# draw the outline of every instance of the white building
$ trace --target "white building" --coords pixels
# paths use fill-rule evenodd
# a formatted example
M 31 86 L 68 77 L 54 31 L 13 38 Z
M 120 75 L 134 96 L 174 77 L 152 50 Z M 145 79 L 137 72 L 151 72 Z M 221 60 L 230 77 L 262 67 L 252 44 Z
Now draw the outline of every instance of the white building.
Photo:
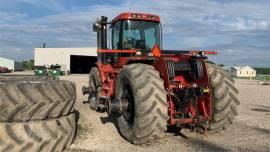
M 74 73 L 89 73 L 90 69 L 95 63 L 97 61 L 97 57 L 96 48 L 35 48 L 34 56 L 35 66 L 41 66 L 45 65 L 49 66 L 53 64 L 57 64 L 61 66 L 61 70 L 66 72 L 69 73 L 69 72 Z
M 23 66 L 22 63 L 14 61 L 14 60 L 9 59 L 1 57 L 0 58 L 0 65 L 1 67 L 5 67 L 13 71 L 21 71 L 23 70 Z
M 229 72 L 231 76 L 238 77 L 256 77 L 256 70 L 249 66 L 241 66 L 243 67 L 239 66 L 234 66 L 230 68 Z

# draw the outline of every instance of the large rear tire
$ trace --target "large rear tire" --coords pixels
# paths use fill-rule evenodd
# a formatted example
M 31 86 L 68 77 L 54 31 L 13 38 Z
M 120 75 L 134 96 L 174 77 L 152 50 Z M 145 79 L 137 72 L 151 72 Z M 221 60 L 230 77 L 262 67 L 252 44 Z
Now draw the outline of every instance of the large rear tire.
M 240 102 L 237 97 L 238 93 L 237 89 L 234 85 L 234 80 L 220 67 L 216 65 L 212 64 L 207 64 L 207 70 L 208 72 L 211 89 L 212 99 L 212 107 L 213 115 L 212 120 L 210 123 L 210 130 L 213 132 L 217 132 L 226 128 L 233 123 L 234 118 L 238 115 L 238 110 L 237 108 L 239 104 L 240 106 Z
M 101 77 L 99 71 L 100 70 L 96 67 L 93 67 L 90 72 L 89 79 L 89 86 L 93 91 L 93 93 L 88 95 L 90 96 L 88 98 L 90 104 L 90 108 L 97 111 L 102 109 L 97 108 L 100 103 L 100 98 L 102 87 Z
M 16 121 L 42 120 L 49 118 L 55 118 L 59 117 L 63 115 L 68 115 L 73 109 L 74 104 L 76 97 L 76 92 L 75 83 L 70 81 L 58 80 L 34 79 L 28 80 L 17 79 L 13 80 L 6 80 L 0 81 L 0 122 L 7 121 L 7 122 Z
M 118 99 L 125 100 L 128 105 L 125 111 L 117 119 L 118 124 L 121 135 L 129 141 L 135 144 L 144 144 L 149 142 L 154 139 L 162 137 L 162 132 L 166 131 L 167 127 L 168 113 L 168 105 L 166 97 L 166 92 L 163 85 L 163 81 L 160 77 L 159 72 L 155 70 L 153 66 L 144 64 L 132 64 L 124 66 L 123 68 L 118 76 L 117 80 L 115 96 Z
M 0 151 L 7 151 L 17 152 L 21 151 L 26 152 L 60 152 L 69 146 L 70 146 L 74 139 L 76 130 L 76 122 L 74 113 L 67 116 L 63 116 L 59 118 L 39 121 L 19 122 L 0 122 Z

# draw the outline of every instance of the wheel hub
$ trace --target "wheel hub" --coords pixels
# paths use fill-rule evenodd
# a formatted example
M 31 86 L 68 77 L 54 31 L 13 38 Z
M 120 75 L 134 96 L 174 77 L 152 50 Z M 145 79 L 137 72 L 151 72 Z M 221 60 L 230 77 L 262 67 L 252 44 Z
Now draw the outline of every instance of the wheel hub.
M 127 122 L 132 123 L 133 119 L 134 112 L 133 107 L 133 103 L 134 103 L 132 95 L 132 92 L 130 88 L 126 86 L 123 90 L 123 94 L 121 98 L 122 106 L 122 114 L 124 118 Z

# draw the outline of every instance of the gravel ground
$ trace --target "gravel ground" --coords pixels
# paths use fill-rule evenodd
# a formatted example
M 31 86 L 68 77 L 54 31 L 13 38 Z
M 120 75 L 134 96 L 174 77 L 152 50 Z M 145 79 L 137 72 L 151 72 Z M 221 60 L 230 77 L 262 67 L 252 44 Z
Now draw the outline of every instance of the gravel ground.
M 169 152 L 182 151 L 236 151 L 270 151 L 270 86 L 256 84 L 255 82 L 250 84 L 248 80 L 236 80 L 236 86 L 240 92 L 239 96 L 241 103 L 239 107 L 240 113 L 236 119 L 235 124 L 228 129 L 220 133 L 202 135 L 197 133 L 190 132 L 189 130 L 182 130 L 180 135 L 175 135 L 167 133 L 164 133 L 165 137 L 164 138 L 146 146 L 136 146 L 131 144 L 121 137 L 116 128 L 114 118 L 108 117 L 106 113 L 98 113 L 90 110 L 89 105 L 87 102 L 87 96 L 83 96 L 81 93 L 81 89 L 83 85 L 87 85 L 88 81 L 88 75 L 73 75 L 60 77 L 63 79 L 70 80 L 76 82 L 77 88 L 77 100 L 74 108 L 80 112 L 80 116 L 78 126 L 77 136 L 73 144 L 65 151 L 80 152 L 110 152 L 115 151 L 140 152 L 165 151 Z M 17 72 L 11 74 L 31 74 L 34 72 Z
M 236 86 L 240 92 L 239 96 L 241 103 L 239 108 L 240 112 L 239 116 L 236 119 L 235 124 L 228 129 L 220 133 L 202 135 L 197 133 L 190 132 L 189 130 L 182 130 L 180 135 L 175 135 L 167 133 L 164 133 L 165 137 L 164 138 L 146 146 L 136 146 L 131 144 L 121 137 L 116 128 L 114 119 L 111 117 L 107 117 L 107 113 L 98 113 L 90 110 L 89 105 L 87 102 L 87 96 L 83 96 L 81 93 L 81 89 L 83 85 L 87 85 L 88 81 L 88 75 L 73 75 L 60 77 L 63 79 L 70 80 L 76 82 L 77 88 L 77 100 L 74 108 L 80 112 L 80 116 L 78 126 L 77 136 L 73 144 L 65 151 L 78 152 L 111 152 L 115 151 L 132 152 L 142 152 L 165 151 L 169 152 L 184 151 L 254 151 L 270 151 L 270 86 L 258 85 L 254 83 L 250 84 L 246 81 L 237 81 Z
M 165 133 L 165 138 L 146 146 L 136 146 L 131 144 L 121 137 L 115 126 L 115 120 L 111 117 L 107 117 L 107 113 L 98 113 L 90 110 L 89 105 L 87 102 L 87 96 L 83 96 L 81 93 L 81 89 L 83 85 L 87 85 L 88 79 L 88 75 L 72 75 L 63 77 L 60 79 L 75 81 L 77 86 L 77 99 L 75 109 L 80 112 L 80 116 L 78 126 L 77 136 L 73 144 L 65 151 L 84 152 L 100 152 L 107 151 L 105 152 L 120 151 L 134 152 L 161 151 L 209 151 L 270 151 L 270 93 L 270 86 L 267 86 L 237 82 L 236 85 L 240 92 L 239 96 L 241 101 L 240 110 L 240 114 L 236 119 L 235 124 L 228 129 L 220 133 L 202 135 L 197 133 L 190 132 L 189 130 L 182 130 L 180 135 L 176 135 Z

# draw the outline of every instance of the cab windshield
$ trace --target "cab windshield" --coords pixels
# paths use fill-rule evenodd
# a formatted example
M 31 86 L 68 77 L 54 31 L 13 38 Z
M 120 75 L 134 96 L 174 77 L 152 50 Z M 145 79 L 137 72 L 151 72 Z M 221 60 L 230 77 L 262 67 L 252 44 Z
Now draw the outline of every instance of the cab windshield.
M 160 48 L 160 24 L 157 22 L 146 21 L 130 20 L 126 20 L 122 21 L 119 21 L 115 23 L 112 27 L 112 49 L 126 50 L 133 49 L 138 49 L 146 51 L 150 51 L 154 46 L 154 45 L 158 45 Z

